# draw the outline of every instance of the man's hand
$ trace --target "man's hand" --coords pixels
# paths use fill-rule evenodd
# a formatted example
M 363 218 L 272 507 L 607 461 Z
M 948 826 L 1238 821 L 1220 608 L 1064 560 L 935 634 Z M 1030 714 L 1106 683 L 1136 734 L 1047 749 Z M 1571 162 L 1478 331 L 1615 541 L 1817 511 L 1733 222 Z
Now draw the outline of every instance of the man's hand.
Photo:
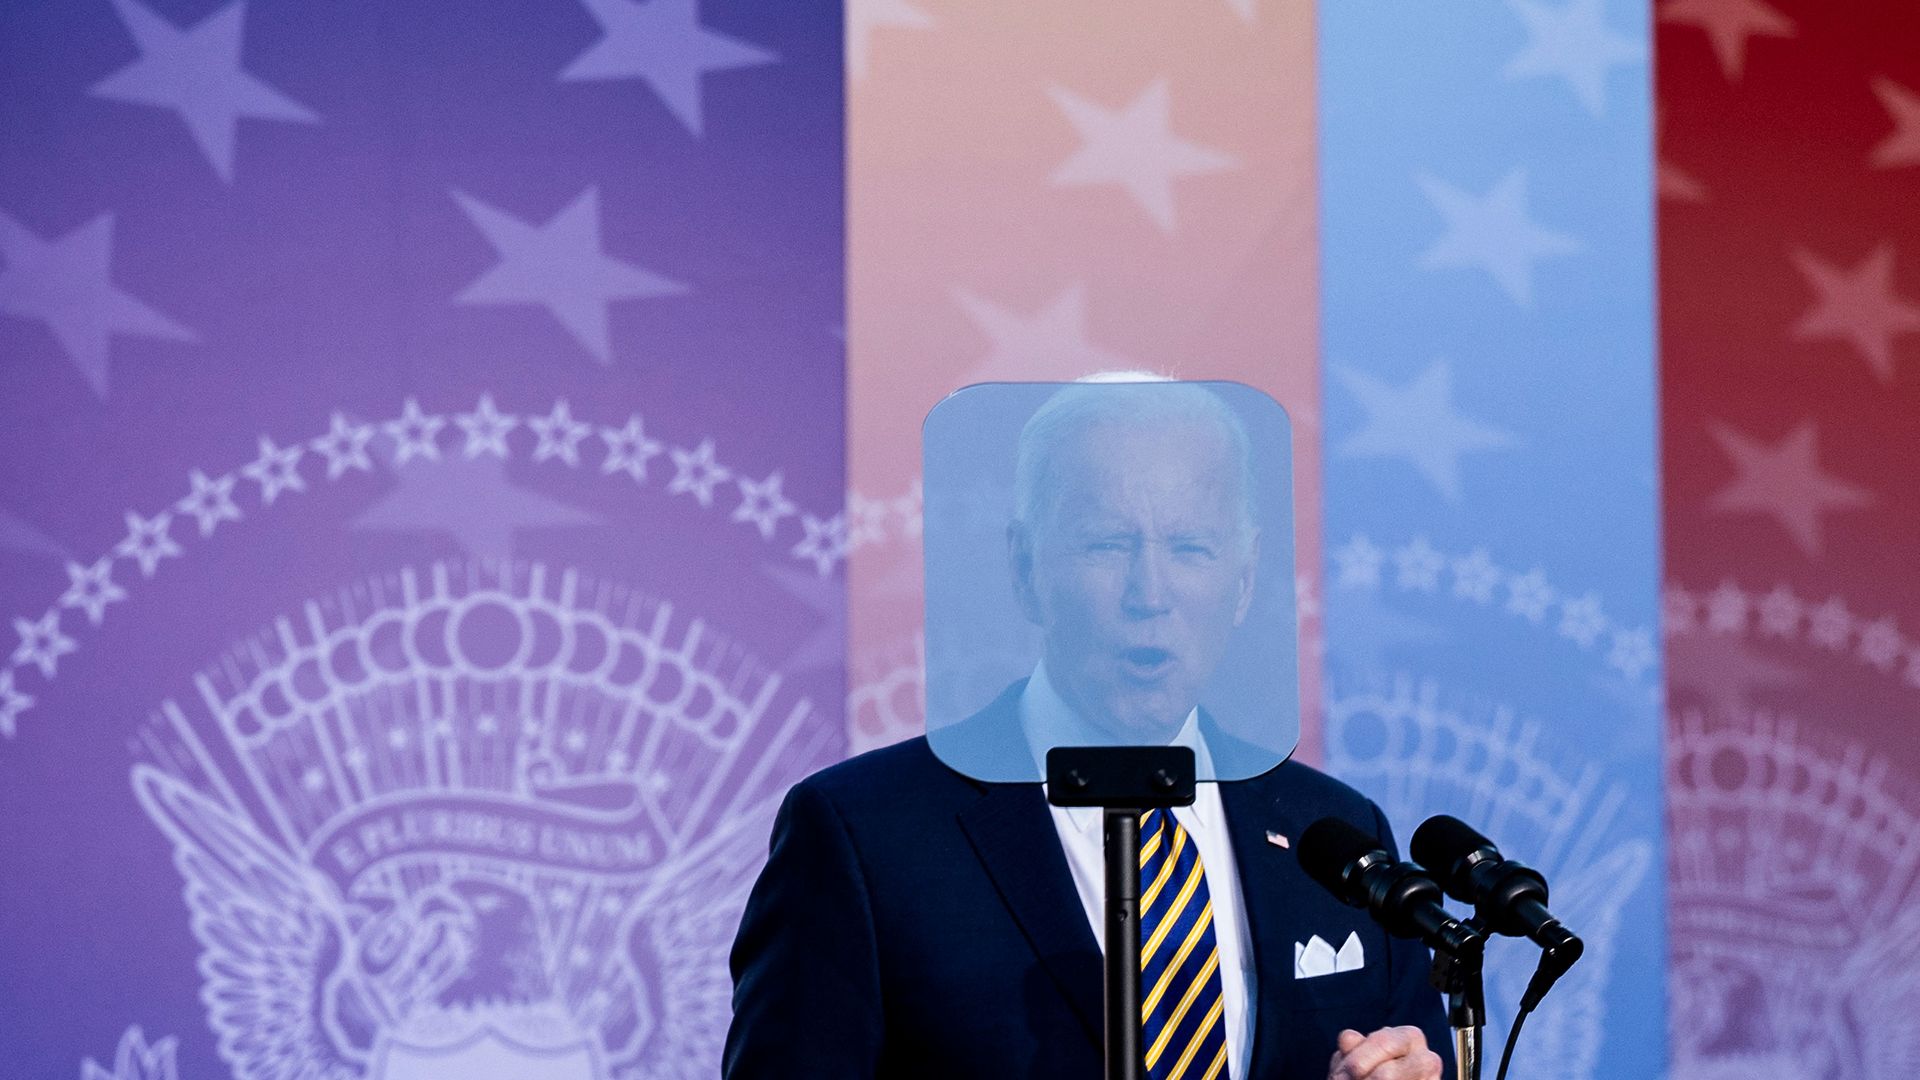
M 1364 1037 L 1355 1030 L 1343 1030 L 1338 1037 L 1338 1051 L 1331 1057 L 1328 1080 L 1442 1080 L 1443 1062 L 1439 1055 L 1428 1048 L 1423 1030 L 1413 1025 L 1382 1029 Z

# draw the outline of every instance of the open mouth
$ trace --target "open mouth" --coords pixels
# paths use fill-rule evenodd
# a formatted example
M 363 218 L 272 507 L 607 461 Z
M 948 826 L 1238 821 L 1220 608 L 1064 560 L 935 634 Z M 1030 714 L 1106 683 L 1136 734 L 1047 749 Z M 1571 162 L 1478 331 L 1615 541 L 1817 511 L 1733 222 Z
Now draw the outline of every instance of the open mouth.
M 1174 656 L 1169 650 L 1157 647 L 1144 646 L 1125 649 L 1120 653 L 1126 674 L 1134 679 L 1149 680 L 1165 674 L 1173 666 Z

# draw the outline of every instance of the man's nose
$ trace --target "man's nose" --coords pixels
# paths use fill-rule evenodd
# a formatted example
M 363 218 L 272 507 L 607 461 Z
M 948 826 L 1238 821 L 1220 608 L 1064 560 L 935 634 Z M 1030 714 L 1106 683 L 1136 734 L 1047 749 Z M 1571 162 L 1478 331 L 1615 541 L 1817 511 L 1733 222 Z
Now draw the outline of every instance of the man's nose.
M 1151 617 L 1169 611 L 1167 571 L 1164 552 L 1157 545 L 1143 544 L 1134 553 L 1130 561 L 1125 590 L 1122 597 L 1123 607 L 1127 615 L 1137 618 Z

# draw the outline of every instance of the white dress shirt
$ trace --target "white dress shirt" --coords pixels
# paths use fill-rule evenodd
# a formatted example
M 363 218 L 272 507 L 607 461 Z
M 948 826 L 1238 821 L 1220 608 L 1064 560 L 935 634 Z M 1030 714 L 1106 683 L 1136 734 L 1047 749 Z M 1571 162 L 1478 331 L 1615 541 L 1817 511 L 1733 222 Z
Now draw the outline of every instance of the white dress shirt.
M 1213 908 L 1213 926 L 1220 958 L 1225 1034 L 1231 1076 L 1246 1077 L 1253 1034 L 1254 960 L 1246 926 L 1242 896 L 1224 810 L 1216 783 L 1199 783 L 1194 805 L 1174 808 L 1174 816 L 1197 846 Z M 1095 807 L 1050 806 L 1053 822 L 1087 918 L 1104 952 L 1105 872 L 1103 809 Z M 1090 729 L 1051 685 L 1043 660 L 1035 669 L 1018 703 L 1023 727 L 1044 775 L 1045 750 L 1052 746 L 1111 744 L 1112 735 Z M 1196 708 L 1170 743 L 1193 748 L 1200 777 L 1211 774 L 1211 758 L 1199 733 Z

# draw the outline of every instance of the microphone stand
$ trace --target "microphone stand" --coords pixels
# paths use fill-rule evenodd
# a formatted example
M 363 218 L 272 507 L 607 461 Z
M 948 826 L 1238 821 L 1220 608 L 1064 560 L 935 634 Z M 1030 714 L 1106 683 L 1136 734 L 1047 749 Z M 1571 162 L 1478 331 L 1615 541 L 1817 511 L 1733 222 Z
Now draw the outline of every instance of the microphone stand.
M 1048 801 L 1058 806 L 1095 806 L 1103 808 L 1105 869 L 1104 978 L 1104 1080 L 1141 1080 L 1145 1075 L 1141 1003 L 1140 878 L 1140 818 L 1147 810 L 1192 804 L 1195 796 L 1195 767 L 1192 749 L 1181 746 L 1153 747 L 1054 747 L 1047 753 Z
M 1461 955 L 1443 950 L 1434 950 L 1430 979 L 1433 986 L 1447 996 L 1449 1023 L 1453 1030 L 1456 1061 L 1457 1080 L 1480 1080 L 1483 1032 L 1486 1016 L 1483 987 L 1483 949 L 1461 950 Z M 1484 930 L 1470 918 L 1466 924 L 1478 930 Z

